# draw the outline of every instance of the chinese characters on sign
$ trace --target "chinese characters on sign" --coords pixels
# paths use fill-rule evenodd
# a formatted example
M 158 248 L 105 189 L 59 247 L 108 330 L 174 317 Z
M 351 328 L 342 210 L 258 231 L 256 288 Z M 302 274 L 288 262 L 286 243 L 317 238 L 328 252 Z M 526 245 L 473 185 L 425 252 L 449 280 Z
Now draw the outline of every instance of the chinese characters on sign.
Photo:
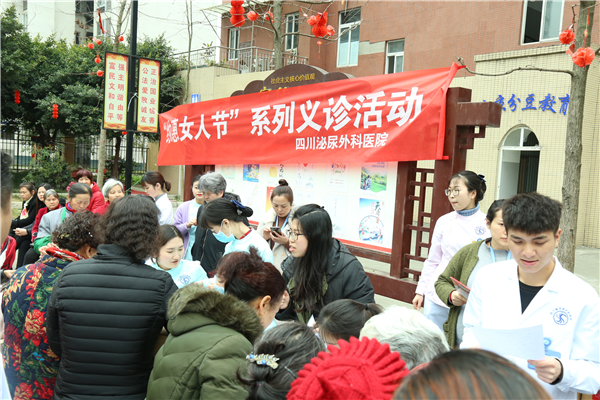
M 161 65 L 159 61 L 144 59 L 140 59 L 139 66 L 138 97 L 137 131 L 158 133 L 158 111 L 160 87 L 160 83 Z
M 450 67 L 423 71 L 412 71 L 399 74 L 333 81 L 212 100 L 179 106 L 160 115 L 161 143 L 159 154 L 159 165 L 223 164 L 235 159 L 243 159 L 248 162 L 260 164 L 287 162 L 322 162 L 324 157 L 332 157 L 341 162 L 364 161 L 408 161 L 424 159 L 440 159 L 443 155 L 446 91 L 459 66 Z
M 127 118 L 127 95 L 128 91 L 127 82 L 129 57 L 123 55 L 107 52 L 105 59 L 105 90 L 103 128 L 115 130 L 125 130 Z
M 271 83 L 272 85 L 289 83 L 306 81 L 315 80 L 315 74 L 313 73 L 311 74 L 304 74 L 292 76 L 284 77 L 271 78 Z
M 536 102 L 535 94 L 528 94 L 521 103 L 521 99 L 512 94 L 510 98 L 506 103 L 506 104 L 511 112 L 515 112 L 519 107 L 521 111 L 530 110 L 539 110 L 543 112 L 548 111 L 556 114 L 557 110 L 554 108 L 557 103 L 556 97 L 549 93 L 544 96 L 542 100 Z M 569 104 L 570 98 L 569 94 L 566 94 L 565 97 L 558 97 L 558 101 L 560 101 L 560 107 L 557 112 L 560 114 L 566 115 Z M 505 97 L 499 94 L 495 102 L 502 106 L 503 111 L 507 111 L 507 107 L 505 105 Z M 519 103 L 524 106 L 520 108 Z

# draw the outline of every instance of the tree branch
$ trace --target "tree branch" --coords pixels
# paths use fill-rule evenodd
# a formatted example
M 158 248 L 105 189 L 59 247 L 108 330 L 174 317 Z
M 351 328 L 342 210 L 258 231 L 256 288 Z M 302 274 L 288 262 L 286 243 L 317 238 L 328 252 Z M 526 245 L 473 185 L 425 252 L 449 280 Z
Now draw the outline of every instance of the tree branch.
M 511 70 L 496 74 L 479 73 L 471 70 L 466 66 L 462 57 L 456 57 L 459 63 L 463 66 L 465 66 L 466 71 L 474 75 L 487 76 L 495 77 L 496 76 L 502 76 L 510 74 L 516 71 L 533 71 L 550 72 L 565 73 L 573 77 L 574 73 L 568 70 L 539 68 L 531 66 L 521 67 L 515 68 Z

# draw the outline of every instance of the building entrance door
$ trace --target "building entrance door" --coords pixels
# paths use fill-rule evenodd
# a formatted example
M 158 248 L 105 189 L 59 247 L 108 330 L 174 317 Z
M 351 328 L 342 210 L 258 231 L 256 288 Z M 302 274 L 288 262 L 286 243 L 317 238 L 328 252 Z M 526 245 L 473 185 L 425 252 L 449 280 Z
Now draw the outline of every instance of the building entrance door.
M 497 198 L 502 199 L 507 199 L 519 193 L 529 193 L 537 190 L 537 186 L 540 152 L 541 148 L 538 140 L 536 136 L 531 130 L 526 127 L 520 127 L 512 131 L 507 135 L 501 148 L 499 175 L 498 181 Z

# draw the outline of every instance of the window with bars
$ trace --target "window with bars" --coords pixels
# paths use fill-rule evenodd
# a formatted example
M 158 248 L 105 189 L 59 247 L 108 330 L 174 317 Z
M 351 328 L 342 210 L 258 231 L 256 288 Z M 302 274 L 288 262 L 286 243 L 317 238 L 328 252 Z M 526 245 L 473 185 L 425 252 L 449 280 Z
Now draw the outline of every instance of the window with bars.
M 339 22 L 338 54 L 337 61 L 337 67 L 353 66 L 358 65 L 359 39 L 360 32 L 361 8 L 355 8 L 350 10 L 340 13 Z

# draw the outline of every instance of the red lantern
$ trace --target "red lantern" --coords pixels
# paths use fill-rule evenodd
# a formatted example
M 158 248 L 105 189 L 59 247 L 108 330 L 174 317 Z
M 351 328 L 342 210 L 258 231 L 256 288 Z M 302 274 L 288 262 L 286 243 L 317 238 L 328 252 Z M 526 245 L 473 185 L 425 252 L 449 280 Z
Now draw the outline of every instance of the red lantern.
M 95 59 L 95 61 L 98 65 L 101 61 L 101 60 L 99 56 L 97 55 Z
M 574 32 L 572 30 L 568 29 L 564 31 L 559 35 L 559 39 L 562 44 L 569 44 L 574 41 L 575 36 Z
M 124 136 L 128 133 L 126 131 L 122 131 L 122 135 Z
M 102 77 L 104 73 L 102 70 L 98 70 L 96 73 L 98 77 Z
M 239 7 L 243 6 L 244 0 L 231 0 L 231 6 L 234 7 Z
M 230 10 L 231 16 L 230 21 L 233 26 L 237 27 L 241 27 L 245 22 L 244 12 L 245 12 L 244 8 L 240 5 L 233 5 L 234 1 L 233 3 L 232 1 L 232 6 Z
M 314 26 L 317 22 L 318 21 L 316 16 L 314 15 L 312 16 L 310 16 L 307 21 L 310 26 Z
M 89 49 L 94 49 L 94 44 L 92 43 L 88 43 L 88 45 L 87 45 Z
M 98 45 L 100 45 L 102 43 L 100 39 L 95 39 L 95 43 Z
M 264 15 L 265 20 L 273 22 L 274 21 L 274 17 L 272 12 L 269 12 Z
M 594 50 L 590 47 L 584 48 L 579 48 L 572 57 L 574 63 L 580 67 L 584 67 L 590 65 L 595 58 L 595 54 Z
M 55 119 L 59 118 L 58 117 L 58 104 L 53 104 L 52 109 L 53 107 L 52 113 L 52 117 Z
M 124 37 L 122 36 L 123 35 L 119 36 L 119 41 L 123 42 L 124 41 Z
M 248 19 L 252 21 L 256 21 L 258 19 L 259 15 L 254 11 L 249 11 L 247 14 Z
M 335 33 L 335 28 L 334 30 L 333 26 L 329 25 L 327 27 L 327 35 L 329 36 L 333 36 Z
M 319 13 L 320 14 L 316 17 L 317 21 L 315 25 L 313 26 L 312 30 L 313 34 L 317 37 L 324 37 L 327 33 L 327 12 L 326 10 L 323 14 Z
M 16 104 L 20 104 L 21 100 L 20 102 L 20 91 L 16 90 L 14 92 L 15 97 L 14 101 Z

